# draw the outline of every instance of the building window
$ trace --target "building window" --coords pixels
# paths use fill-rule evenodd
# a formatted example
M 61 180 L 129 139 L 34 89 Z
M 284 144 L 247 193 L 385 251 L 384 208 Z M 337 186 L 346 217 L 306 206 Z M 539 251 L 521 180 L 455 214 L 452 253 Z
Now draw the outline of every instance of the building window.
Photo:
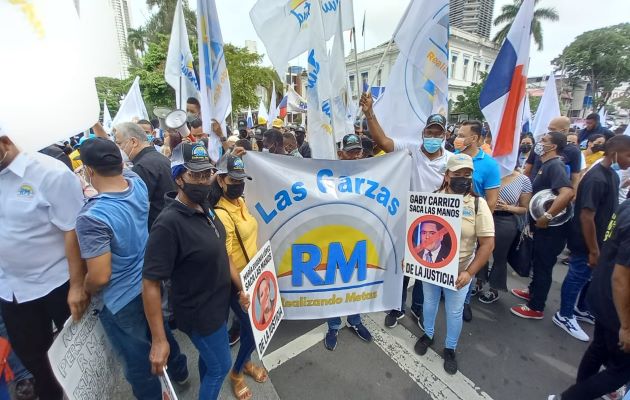
M 485 64 L 485 72 L 488 73 L 490 68 L 490 65 L 489 64 Z
M 469 59 L 466 59 L 465 57 L 464 61 L 462 78 L 465 82 L 467 79 L 468 71 Z
M 368 76 L 368 72 L 362 72 L 361 75 L 361 82 L 362 86 L 361 90 L 364 91 L 368 86 L 369 88 Z
M 457 55 L 453 55 L 451 58 L 450 75 L 450 77 L 454 77 L 456 72 L 457 59 Z
M 355 95 L 357 95 L 356 91 L 357 87 L 356 89 L 355 79 L 355 75 L 350 75 L 349 78 L 349 82 L 352 94 Z
M 476 61 L 474 61 L 473 66 L 473 71 L 472 78 L 473 82 L 477 82 L 479 79 L 480 62 Z
M 377 86 L 380 87 L 381 85 L 381 72 L 382 72 L 379 68 L 377 75 Z

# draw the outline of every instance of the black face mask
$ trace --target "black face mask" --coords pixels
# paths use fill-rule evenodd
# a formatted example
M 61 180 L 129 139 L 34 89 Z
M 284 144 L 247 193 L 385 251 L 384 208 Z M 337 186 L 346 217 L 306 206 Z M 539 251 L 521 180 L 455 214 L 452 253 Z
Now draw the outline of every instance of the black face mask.
M 600 144 L 596 144 L 598 145 L 593 145 L 591 150 L 592 150 L 593 153 L 600 152 L 600 151 L 604 151 L 604 145 Z
M 226 185 L 227 187 L 224 193 L 227 198 L 232 200 L 237 199 L 243 195 L 245 184 L 245 182 L 239 182 L 241 183 L 232 184 L 228 184 Z
M 184 182 L 183 188 L 181 187 L 182 190 L 191 201 L 196 204 L 203 205 L 208 202 L 208 197 L 210 190 L 210 185 L 202 184 L 195 184 Z
M 525 153 L 529 153 L 532 149 L 533 146 L 530 144 L 522 144 L 519 149 L 520 153 L 525 154 Z
M 449 186 L 452 192 L 456 194 L 464 194 L 470 192 L 472 185 L 472 178 L 464 177 L 451 177 Z

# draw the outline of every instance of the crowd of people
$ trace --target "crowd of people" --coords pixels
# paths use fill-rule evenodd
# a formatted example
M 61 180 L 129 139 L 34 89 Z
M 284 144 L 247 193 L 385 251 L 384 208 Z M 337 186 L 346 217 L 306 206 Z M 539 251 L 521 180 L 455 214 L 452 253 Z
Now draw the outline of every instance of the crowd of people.
M 202 131 L 199 102 L 192 97 L 187 103 L 187 130 L 163 129 L 157 121 L 121 122 L 109 136 L 98 123 L 84 136 L 48 146 L 37 153 L 21 152 L 6 132 L 0 132 L 0 292 L 0 336 L 8 339 L 14 351 L 8 361 L 15 375 L 15 389 L 18 399 L 62 400 L 64 392 L 54 376 L 47 355 L 55 334 L 69 317 L 80 320 L 93 297 L 103 301 L 99 317 L 108 339 L 122 362 L 125 377 L 137 399 L 161 399 L 158 375 L 167 368 L 172 381 L 184 385 L 189 377 L 187 361 L 172 332 L 176 329 L 187 335 L 199 353 L 200 399 L 216 399 L 227 375 L 236 399 L 252 399 L 253 390 L 244 379 L 245 374 L 262 384 L 269 378 L 267 370 L 250 359 L 256 345 L 247 312 L 251 301 L 242 289 L 239 274 L 258 250 L 258 225 L 242 196 L 249 177 L 242 155 L 251 150 L 302 158 L 311 158 L 307 130 L 276 118 L 269 129 L 261 116 L 252 129 L 242 120 L 226 136 L 216 120 L 210 133 L 220 136 L 223 156 L 214 164 L 208 154 L 208 134 Z M 578 133 L 570 127 L 570 118 L 559 116 L 550 122 L 548 132 L 537 138 L 524 132 L 513 173 L 502 177 L 492 154 L 489 127 L 478 121 L 464 121 L 451 128 L 442 114 L 431 115 L 415 141 L 406 142 L 393 138 L 379 124 L 370 94 L 361 95 L 360 105 L 365 118 L 338 145 L 339 160 L 363 159 L 406 150 L 412 158 L 410 191 L 455 194 L 464 196 L 456 291 L 427 282 L 414 283 L 410 311 L 423 333 L 413 348 L 422 357 L 434 343 L 436 319 L 441 296 L 445 303 L 446 335 L 443 348 L 444 370 L 451 375 L 458 371 L 456 349 L 465 322 L 473 319 L 471 303 L 476 296 L 482 304 L 491 305 L 507 292 L 508 260 L 516 242 L 526 234 L 533 242 L 530 287 L 510 289 L 511 294 L 525 302 L 509 309 L 518 318 L 543 319 L 555 264 L 565 247 L 569 248 L 568 270 L 561 289 L 561 306 L 551 320 L 575 340 L 591 341 L 579 323 L 595 324 L 594 336 L 579 366 L 577 383 L 552 399 L 592 399 L 615 391 L 630 381 L 630 256 L 630 207 L 624 191 L 630 182 L 623 171 L 630 167 L 630 136 L 616 135 L 602 127 L 597 114 L 588 115 L 587 126 Z M 388 311 L 383 324 L 391 329 L 405 316 L 410 278 L 404 277 L 400 308 Z M 342 317 L 330 318 L 323 344 L 327 350 L 335 351 Z M 347 324 L 359 338 L 369 343 L 373 338 L 359 314 L 347 316 Z M 550 192 L 543 214 L 534 219 L 528 209 L 533 196 Z M 440 258 L 439 244 L 418 255 L 429 263 Z M 419 234 L 429 239 L 438 233 L 436 224 L 423 224 Z M 232 364 L 229 347 L 238 344 L 239 350 Z M 566 212 L 573 216 L 557 223 Z

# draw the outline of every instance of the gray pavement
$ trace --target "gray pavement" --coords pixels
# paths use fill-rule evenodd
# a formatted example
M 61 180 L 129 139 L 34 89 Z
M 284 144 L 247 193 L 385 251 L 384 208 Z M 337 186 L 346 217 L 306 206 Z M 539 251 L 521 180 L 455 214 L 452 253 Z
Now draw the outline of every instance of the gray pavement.
M 464 325 L 457 351 L 460 373 L 449 377 L 442 369 L 441 358 L 445 329 L 443 310 L 437 316 L 435 342 L 427 356 L 419 357 L 413 351 L 413 343 L 422 334 L 410 312 L 394 330 L 383 327 L 385 313 L 375 313 L 364 316 L 364 321 L 374 335 L 376 341 L 366 344 L 347 328 L 339 333 L 339 344 L 334 353 L 325 349 L 322 342 L 326 321 L 283 321 L 265 356 L 265 362 L 270 371 L 270 382 L 260 385 L 247 378 L 255 399 L 311 400 L 322 399 L 458 399 L 466 400 L 483 399 L 505 399 L 516 400 L 547 399 L 548 394 L 558 394 L 574 382 L 578 364 L 588 344 L 572 338 L 553 324 L 551 318 L 559 306 L 560 286 L 566 272 L 567 266 L 557 264 L 544 320 L 538 321 L 520 319 L 510 314 L 509 307 L 522 302 L 508 293 L 502 295 L 499 301 L 486 306 L 473 298 L 473 321 Z M 197 352 L 185 335 L 178 333 L 177 337 L 183 350 L 188 355 L 191 379 L 187 386 L 175 388 L 181 400 L 197 399 L 199 383 L 197 368 Z M 115 398 L 120 399 L 132 398 L 129 387 L 122 377 Z M 529 281 L 511 274 L 508 279 L 508 287 L 525 287 Z M 232 399 L 231 389 L 226 379 L 220 399 Z M 588 334 L 592 336 L 592 326 L 581 324 Z M 237 347 L 232 350 L 234 359 Z

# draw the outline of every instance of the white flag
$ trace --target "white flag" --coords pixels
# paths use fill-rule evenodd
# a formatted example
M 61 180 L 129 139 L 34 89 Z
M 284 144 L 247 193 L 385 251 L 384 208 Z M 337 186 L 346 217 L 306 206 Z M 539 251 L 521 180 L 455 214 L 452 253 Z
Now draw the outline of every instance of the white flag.
M 102 124 L 104 129 L 108 134 L 111 133 L 113 126 L 113 121 L 105 100 L 103 102 L 103 124 Z
M 354 128 L 347 126 L 346 122 L 347 108 L 347 79 L 342 23 L 343 13 L 338 14 L 337 29 L 333 43 L 333 47 L 330 55 L 331 69 L 330 67 L 331 93 L 331 103 L 333 119 L 333 127 L 335 135 L 335 141 L 340 142 L 346 134 L 354 132 Z
M 197 24 L 199 59 L 200 85 L 200 91 L 203 131 L 209 134 L 209 156 L 213 161 L 217 161 L 221 154 L 221 141 L 211 130 L 211 124 L 213 119 L 219 122 L 225 135 L 225 119 L 231 110 L 231 93 L 229 77 L 223 49 L 223 40 L 216 7 L 215 0 L 197 0 Z
M 524 108 L 523 112 L 522 121 L 522 132 L 524 133 L 531 132 L 532 122 L 531 114 L 531 110 L 529 100 L 529 96 L 526 92 L 525 97 Z
M 74 3 L 70 0 L 31 0 L 27 1 L 0 1 L 0 52 L 1 56 L 0 91 L 0 119 L 3 131 L 24 151 L 36 151 L 60 140 L 64 140 L 91 127 L 99 120 L 100 107 L 89 59 L 85 57 L 83 38 L 80 32 L 80 23 Z M 45 130 L 39 124 L 31 122 L 34 116 L 45 124 Z
M 306 113 L 307 111 L 307 101 L 296 92 L 290 85 L 287 94 L 287 112 Z
M 262 96 L 259 101 L 259 105 L 257 113 L 257 116 L 260 120 L 261 117 L 265 119 L 267 121 L 269 121 L 269 116 L 263 101 Z
M 420 145 L 422 131 L 429 115 L 436 113 L 446 115 L 448 108 L 448 81 L 447 76 L 448 54 L 448 19 L 449 13 L 448 0 L 416 0 L 411 3 L 400 24 L 395 40 L 401 51 L 391 71 L 386 91 L 379 97 L 374 109 L 380 123 L 387 135 L 393 139 Z
M 140 91 L 139 82 L 140 78 L 138 75 L 134 80 L 134 81 L 129 91 L 125 97 L 112 123 L 113 127 L 122 122 L 136 122 L 141 119 L 149 119 L 148 113 Z
M 265 46 L 269 57 L 280 76 L 284 76 L 284 72 L 289 61 L 310 49 L 310 31 L 314 29 L 321 30 L 324 23 L 322 34 L 325 40 L 331 39 L 336 30 L 338 11 L 342 10 L 344 30 L 352 29 L 353 23 L 352 0 L 258 0 L 250 11 L 250 17 L 255 30 Z M 316 19 L 318 23 L 313 23 Z
M 532 132 L 536 141 L 538 141 L 544 134 L 548 132 L 548 128 L 550 121 L 554 118 L 561 116 L 561 114 L 556 86 L 554 73 L 553 72 L 549 75 L 543 95 L 535 114 L 531 133 Z
M 600 117 L 600 123 L 602 127 L 606 128 L 606 123 L 605 123 L 607 116 L 607 111 L 604 105 L 599 109 L 598 114 Z
M 199 84 L 193 66 L 193 57 L 190 49 L 181 0 L 178 0 L 175 11 L 164 74 L 166 82 L 176 91 L 176 104 L 178 109 L 185 109 L 186 100 L 190 97 L 198 98 Z
M 630 136 L 630 122 L 626 127 L 625 132 L 624 130 L 624 135 Z
M 272 91 L 270 100 L 268 116 L 267 123 L 267 127 L 270 128 L 272 127 L 273 120 L 277 118 L 278 114 L 279 114 L 277 106 L 277 97 L 275 87 L 275 82 L 272 82 Z

